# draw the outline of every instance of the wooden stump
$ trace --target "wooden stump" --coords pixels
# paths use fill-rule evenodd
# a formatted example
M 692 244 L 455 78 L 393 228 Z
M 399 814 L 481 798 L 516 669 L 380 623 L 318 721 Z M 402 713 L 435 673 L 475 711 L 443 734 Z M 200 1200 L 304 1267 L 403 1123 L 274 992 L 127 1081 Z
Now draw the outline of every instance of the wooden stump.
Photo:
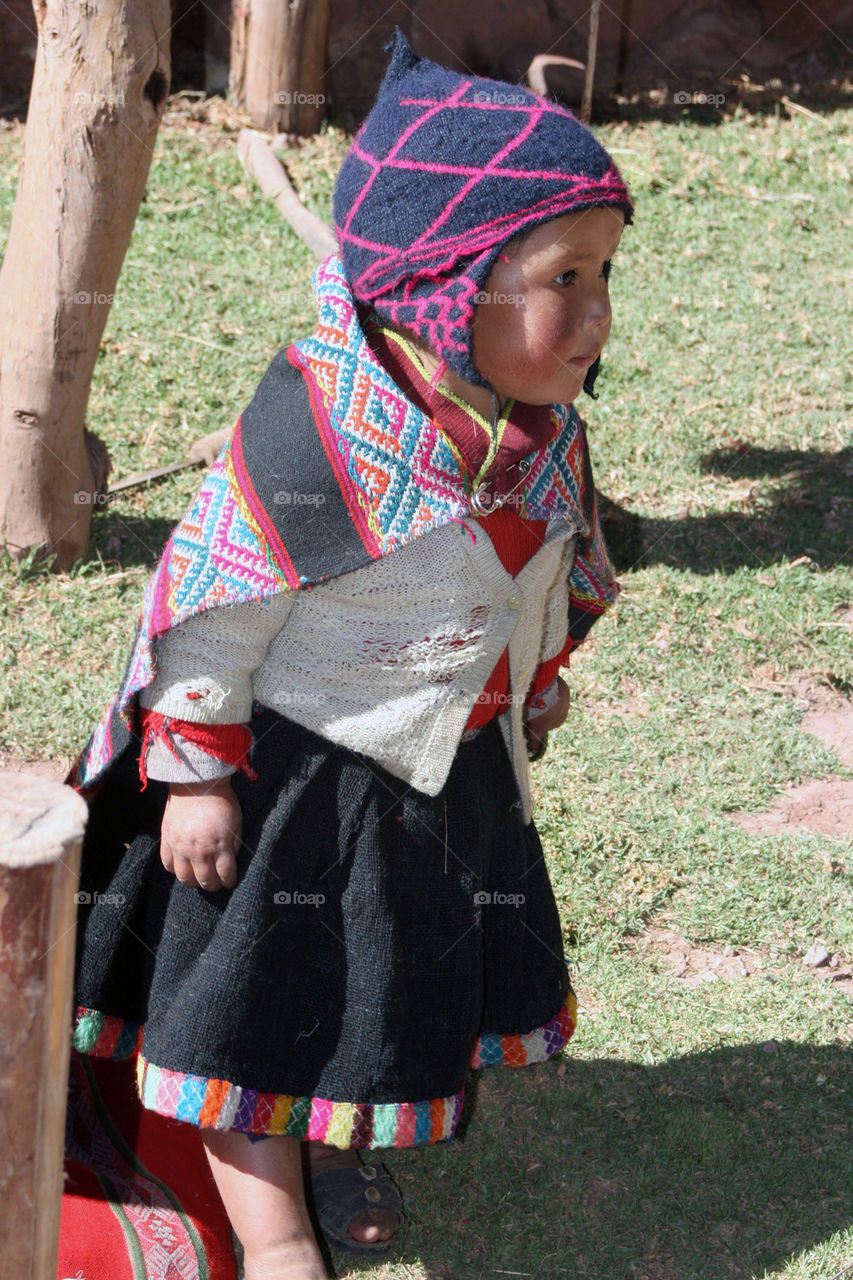
M 64 1124 L 70 1050 L 70 1022 L 79 858 L 87 811 L 86 804 L 71 788 L 30 775 L 0 772 L 0 1275 L 28 1280 L 56 1280 L 64 1143 Z

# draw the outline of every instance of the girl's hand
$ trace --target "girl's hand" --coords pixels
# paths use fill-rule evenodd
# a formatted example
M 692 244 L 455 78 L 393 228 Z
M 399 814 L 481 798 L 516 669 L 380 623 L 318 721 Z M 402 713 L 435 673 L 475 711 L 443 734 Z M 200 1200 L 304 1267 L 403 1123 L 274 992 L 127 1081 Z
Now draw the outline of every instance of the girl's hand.
M 235 852 L 240 840 L 242 816 L 239 803 L 231 785 L 229 777 L 210 782 L 171 785 L 161 828 L 160 854 L 163 865 L 184 884 L 209 891 L 234 887 L 237 879 Z
M 546 734 L 563 723 L 567 717 L 570 707 L 570 690 L 563 678 L 557 677 L 557 699 L 550 708 L 536 716 L 529 717 L 526 723 L 526 732 L 531 759 L 541 755 Z

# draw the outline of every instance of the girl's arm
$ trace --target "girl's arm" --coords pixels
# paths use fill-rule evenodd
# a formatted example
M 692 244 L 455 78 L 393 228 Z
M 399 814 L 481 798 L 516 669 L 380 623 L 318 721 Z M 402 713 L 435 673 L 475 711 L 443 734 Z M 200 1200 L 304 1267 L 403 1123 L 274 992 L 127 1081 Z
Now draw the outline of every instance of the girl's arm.
M 210 891 L 236 884 L 236 856 L 241 834 L 241 810 L 228 778 L 235 766 L 216 757 L 216 741 L 236 737 L 251 717 L 253 672 L 261 665 L 271 642 L 285 622 L 294 598 L 288 594 L 266 602 L 217 608 L 197 616 L 159 637 L 155 647 L 157 678 L 139 697 L 144 711 L 157 730 L 144 736 L 140 762 L 142 775 L 169 782 L 169 796 L 161 829 L 161 861 L 183 883 Z M 204 748 L 179 732 L 183 725 L 188 735 L 194 726 L 203 730 Z

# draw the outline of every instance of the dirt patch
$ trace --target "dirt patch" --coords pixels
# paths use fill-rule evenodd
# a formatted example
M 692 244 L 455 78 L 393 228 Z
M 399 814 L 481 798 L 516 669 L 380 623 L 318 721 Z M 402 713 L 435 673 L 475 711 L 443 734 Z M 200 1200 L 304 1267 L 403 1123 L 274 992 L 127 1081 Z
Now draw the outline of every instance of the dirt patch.
M 740 814 L 734 819 L 742 829 L 753 835 L 776 834 L 801 830 L 807 830 L 836 839 L 850 838 L 853 833 L 853 780 L 833 776 L 827 779 L 789 785 L 770 811 L 760 814 Z M 809 709 L 801 722 L 801 728 L 833 749 L 843 765 L 853 769 L 853 701 L 834 690 L 818 684 L 811 678 L 798 682 L 786 691 Z
M 676 931 L 659 926 L 650 925 L 644 931 L 639 941 L 653 948 L 671 970 L 673 976 L 691 986 L 698 986 L 707 982 L 732 981 L 750 977 L 762 971 L 764 967 L 764 958 L 757 952 L 748 948 L 727 945 L 721 950 L 695 946 Z
M 798 785 L 790 784 L 771 810 L 763 814 L 738 815 L 736 821 L 743 830 L 754 835 L 776 834 L 802 830 L 807 830 L 836 839 L 843 839 L 853 834 L 853 780 L 831 778 Z
M 768 969 L 768 956 L 752 948 L 728 945 L 721 948 L 695 946 L 676 931 L 659 925 L 648 925 L 637 940 L 637 946 L 645 946 L 661 957 L 672 976 L 692 987 L 711 982 L 731 982 L 761 974 Z M 828 983 L 849 996 L 853 996 L 853 960 L 839 953 L 832 954 L 817 939 L 801 961 L 810 978 Z
M 68 773 L 69 765 L 61 759 L 47 760 L 25 760 L 19 757 L 0 753 L 0 771 L 17 774 L 29 774 L 52 781 L 63 783 Z

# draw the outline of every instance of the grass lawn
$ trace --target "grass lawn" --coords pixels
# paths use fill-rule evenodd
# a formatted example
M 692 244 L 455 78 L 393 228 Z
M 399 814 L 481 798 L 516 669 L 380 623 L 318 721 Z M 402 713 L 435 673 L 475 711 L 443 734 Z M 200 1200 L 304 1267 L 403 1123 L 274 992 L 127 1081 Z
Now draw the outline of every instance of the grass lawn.
M 535 771 L 539 816 L 581 1004 L 580 1028 L 567 1054 L 539 1068 L 482 1072 L 459 1143 L 387 1156 L 407 1199 L 408 1220 L 393 1260 L 370 1272 L 387 1280 L 588 1277 L 592 1280 L 838 1280 L 853 1275 L 853 1018 L 843 984 L 816 981 L 801 959 L 816 938 L 841 956 L 853 957 L 853 841 L 805 833 L 749 836 L 732 816 L 767 809 L 789 783 L 847 773 L 832 750 L 801 730 L 804 686 L 848 696 L 853 688 L 853 526 L 851 140 L 849 112 L 830 111 L 819 119 L 750 115 L 606 125 L 598 130 L 634 189 L 637 224 L 626 232 L 613 271 L 614 328 L 595 402 L 584 401 L 598 484 L 623 513 L 612 542 L 624 590 L 617 613 L 599 624 L 571 668 L 575 709 Z M 312 325 L 311 257 L 241 171 L 233 135 L 175 125 L 164 128 L 95 372 L 88 422 L 112 450 L 116 478 L 180 458 L 194 439 L 235 420 L 275 351 Z M 69 761 L 119 679 L 147 573 L 198 481 L 192 471 L 124 495 L 96 515 L 90 556 L 65 577 L 8 565 L 2 570 L 0 752 Z M 284 157 L 307 202 L 325 217 L 345 138 L 331 130 Z M 655 939 L 667 929 L 713 957 L 749 960 L 681 978 Z M 0 248 L 8 229 L 21 148 L 19 136 L 0 133 Z M 337 1260 L 341 1277 L 371 1269 Z

